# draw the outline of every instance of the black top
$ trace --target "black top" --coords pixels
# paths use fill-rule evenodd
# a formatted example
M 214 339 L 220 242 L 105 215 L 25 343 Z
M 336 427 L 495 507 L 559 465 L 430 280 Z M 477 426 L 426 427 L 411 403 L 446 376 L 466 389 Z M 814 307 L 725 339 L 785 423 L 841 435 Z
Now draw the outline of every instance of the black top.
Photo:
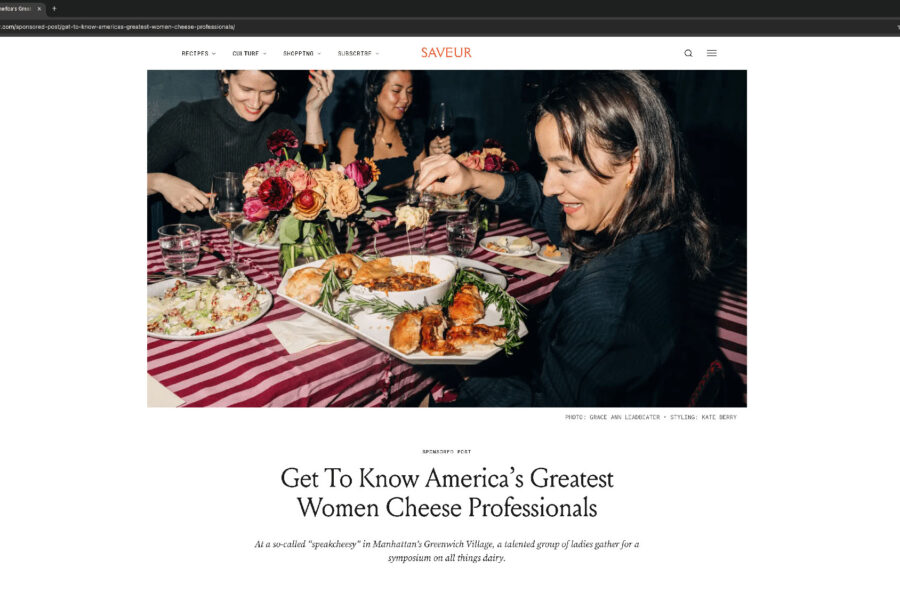
M 251 122 L 241 118 L 224 97 L 190 103 L 183 102 L 168 111 L 153 124 L 148 132 L 148 173 L 161 172 L 172 174 L 189 182 L 204 192 L 210 189 L 212 173 L 229 170 L 242 174 L 253 164 L 273 158 L 266 145 L 266 140 L 272 132 L 278 129 L 289 129 L 296 134 L 302 147 L 304 136 L 297 123 L 287 115 L 268 110 L 257 121 Z M 204 228 L 218 227 L 205 211 L 180 215 L 181 222 L 197 223 Z M 288 150 L 291 157 L 301 148 Z
M 409 127 L 410 143 L 406 150 L 406 154 L 402 156 L 380 159 L 375 162 L 381 174 L 373 193 L 378 194 L 384 193 L 384 187 L 404 181 L 415 174 L 414 161 L 424 149 L 424 128 L 420 120 L 410 120 Z M 360 144 L 355 158 L 358 160 L 367 158 Z
M 473 377 L 461 384 L 459 398 L 460 404 L 574 406 L 653 406 L 664 403 L 663 368 L 672 353 L 679 335 L 684 315 L 686 278 L 683 266 L 681 235 L 671 227 L 660 231 L 634 236 L 577 267 L 570 267 L 551 294 L 537 327 L 530 335 L 538 337 L 539 351 L 536 365 L 516 365 L 518 373 L 534 373 L 530 380 L 511 377 Z M 527 212 L 534 226 L 546 230 L 552 241 L 558 243 L 561 231 L 560 206 L 556 198 L 543 197 L 536 181 L 528 174 L 505 175 L 506 187 L 496 202 Z

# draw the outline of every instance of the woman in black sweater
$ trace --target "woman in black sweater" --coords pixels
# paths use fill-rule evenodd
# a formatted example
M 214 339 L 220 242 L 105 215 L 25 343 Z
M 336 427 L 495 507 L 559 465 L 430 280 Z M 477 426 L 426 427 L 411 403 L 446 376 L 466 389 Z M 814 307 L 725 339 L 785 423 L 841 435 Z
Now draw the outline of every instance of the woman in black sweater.
M 222 171 L 231 171 L 243 174 L 250 165 L 272 158 L 265 141 L 277 129 L 288 129 L 297 134 L 300 129 L 292 117 L 270 110 L 282 92 L 278 72 L 268 71 L 219 71 L 220 97 L 191 103 L 183 102 L 163 115 L 148 131 L 148 194 L 160 193 L 168 203 L 181 213 L 181 221 L 197 223 L 204 227 L 215 227 L 207 212 L 211 174 Z M 311 86 L 305 102 L 307 120 L 305 134 L 296 136 L 305 141 L 302 151 L 320 156 L 324 149 L 324 138 L 320 116 L 322 104 L 332 91 L 334 76 L 332 71 L 309 71 Z
M 710 227 L 694 190 L 679 136 L 665 102 L 647 77 L 638 72 L 601 72 L 576 79 L 548 93 L 532 113 L 531 121 L 538 150 L 548 168 L 542 187 L 528 173 L 498 174 L 468 170 L 450 157 L 431 157 L 422 162 L 419 187 L 452 194 L 471 188 L 486 198 L 525 212 L 533 225 L 546 230 L 552 242 L 571 247 L 573 261 L 551 295 L 538 324 L 536 365 L 518 365 L 523 377 L 471 376 L 460 385 L 459 403 L 483 405 L 606 406 L 652 406 L 672 403 L 667 367 L 672 361 L 683 328 L 686 280 L 707 275 L 710 263 Z

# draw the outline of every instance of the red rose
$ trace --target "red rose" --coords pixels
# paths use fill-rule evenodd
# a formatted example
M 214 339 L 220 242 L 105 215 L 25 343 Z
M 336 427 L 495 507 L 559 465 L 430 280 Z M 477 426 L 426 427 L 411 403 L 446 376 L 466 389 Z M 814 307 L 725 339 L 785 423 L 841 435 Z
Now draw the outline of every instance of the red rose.
M 503 159 L 499 156 L 491 154 L 485 156 L 484 165 L 484 171 L 489 172 L 498 172 L 503 170 Z
M 280 211 L 293 199 L 294 193 L 293 186 L 286 179 L 279 177 L 270 177 L 261 184 L 258 193 L 259 199 L 271 210 Z
M 510 159 L 506 159 L 503 163 L 502 170 L 507 172 L 514 173 L 519 172 L 519 168 L 516 162 Z
M 298 138 L 290 129 L 278 129 L 269 136 L 266 141 L 267 147 L 272 154 L 278 156 L 286 148 L 297 148 L 299 144 Z
M 497 148 L 502 149 L 502 144 L 498 141 L 490 138 L 486 140 L 483 145 L 483 148 L 487 149 L 488 148 Z

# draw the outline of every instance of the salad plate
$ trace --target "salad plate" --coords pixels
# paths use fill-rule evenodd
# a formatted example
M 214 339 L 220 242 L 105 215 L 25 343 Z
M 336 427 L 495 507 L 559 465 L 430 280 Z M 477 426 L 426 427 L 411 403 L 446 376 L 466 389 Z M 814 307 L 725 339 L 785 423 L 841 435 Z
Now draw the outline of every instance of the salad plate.
M 154 323 L 160 323 L 161 330 L 146 332 L 149 337 L 173 341 L 190 341 L 207 339 L 229 334 L 248 326 L 260 319 L 273 305 L 273 295 L 264 287 L 252 283 L 244 290 L 230 286 L 225 286 L 221 289 L 212 287 L 206 283 L 200 285 L 175 278 L 152 283 L 147 286 L 148 306 L 148 328 Z M 223 317 L 219 322 L 210 319 L 208 307 L 213 303 L 213 296 L 217 306 L 233 307 L 232 314 L 239 315 L 235 318 Z M 193 323 L 205 318 L 214 326 L 222 326 L 222 330 L 201 334 L 194 334 L 195 330 L 184 325 L 188 321 Z M 165 298 L 167 292 L 180 283 L 184 286 L 181 297 Z M 195 296 L 187 297 L 192 291 Z M 178 331 L 185 332 L 179 335 Z

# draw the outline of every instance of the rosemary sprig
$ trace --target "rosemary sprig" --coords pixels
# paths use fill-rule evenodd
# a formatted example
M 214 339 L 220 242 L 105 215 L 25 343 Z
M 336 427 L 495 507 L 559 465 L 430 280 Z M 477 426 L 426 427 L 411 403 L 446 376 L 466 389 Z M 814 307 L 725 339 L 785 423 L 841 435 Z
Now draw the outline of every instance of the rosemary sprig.
M 473 284 L 485 297 L 485 306 L 492 305 L 496 307 L 501 314 L 504 325 L 507 329 L 507 337 L 502 347 L 507 355 L 512 354 L 513 350 L 522 345 L 522 341 L 518 334 L 520 323 L 524 318 L 526 308 L 498 285 L 489 283 L 478 275 L 464 269 L 459 269 L 447 292 L 440 302 L 445 309 L 451 304 L 454 296 L 463 284 Z
M 321 294 L 314 304 L 314 306 L 320 306 L 322 310 L 331 316 L 345 323 L 352 324 L 352 320 L 349 315 L 349 311 L 342 309 L 338 311 L 334 310 L 333 301 L 334 297 L 343 289 L 343 283 L 341 279 L 336 276 L 334 268 L 331 268 L 323 278 Z
M 388 318 L 393 318 L 402 313 L 420 310 L 426 305 L 414 306 L 406 302 L 401 306 L 390 301 L 384 298 L 378 298 L 362 299 L 352 297 L 342 302 L 342 310 L 346 309 L 354 311 L 363 310 Z

